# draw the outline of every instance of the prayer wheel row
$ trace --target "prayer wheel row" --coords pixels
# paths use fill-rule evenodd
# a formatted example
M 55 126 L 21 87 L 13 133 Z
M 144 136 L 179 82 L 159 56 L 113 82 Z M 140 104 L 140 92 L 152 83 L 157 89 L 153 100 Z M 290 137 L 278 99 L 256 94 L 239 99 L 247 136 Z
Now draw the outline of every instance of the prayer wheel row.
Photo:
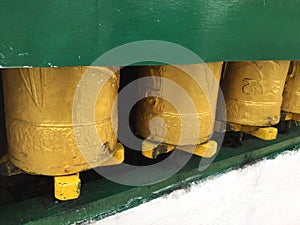
M 124 159 L 124 149 L 117 141 L 118 120 L 117 101 L 120 75 L 118 67 L 62 67 L 58 68 L 19 68 L 2 70 L 2 78 L 4 98 L 4 106 L 9 161 L 26 173 L 55 176 L 55 196 L 62 200 L 78 198 L 80 186 L 79 172 L 96 167 L 121 163 Z M 222 90 L 226 107 L 222 118 L 228 123 L 231 130 L 245 132 L 265 140 L 275 139 L 278 131 L 274 127 L 280 120 L 282 111 L 288 114 L 292 119 L 300 120 L 300 63 L 296 61 L 247 61 L 226 63 L 218 62 L 204 64 L 184 65 L 141 66 L 136 69 L 139 79 L 147 78 L 147 82 L 141 82 L 138 93 L 140 100 L 136 105 L 134 122 L 135 133 L 144 138 L 142 152 L 146 157 L 155 158 L 160 154 L 168 152 L 177 148 L 204 157 L 211 157 L 217 152 L 217 143 L 211 139 L 215 126 L 218 96 Z

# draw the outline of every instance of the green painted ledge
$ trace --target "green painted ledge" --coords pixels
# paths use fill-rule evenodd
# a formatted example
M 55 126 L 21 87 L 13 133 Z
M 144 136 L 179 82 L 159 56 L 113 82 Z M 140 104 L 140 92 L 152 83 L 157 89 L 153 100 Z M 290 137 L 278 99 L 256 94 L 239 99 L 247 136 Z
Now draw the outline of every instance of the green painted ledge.
M 102 179 L 94 181 L 83 186 L 81 197 L 77 200 L 65 202 L 56 202 L 49 194 L 6 206 L 0 207 L 0 215 L 1 219 L 0 224 L 35 224 L 39 225 L 66 224 L 72 224 L 77 222 L 81 222 L 100 219 L 136 206 L 145 202 L 163 195 L 179 188 L 183 188 L 187 187 L 193 182 L 198 182 L 202 179 L 219 174 L 234 168 L 238 168 L 244 165 L 255 162 L 257 160 L 265 157 L 272 158 L 279 153 L 296 146 L 300 144 L 300 127 L 295 127 L 291 129 L 289 134 L 280 134 L 277 140 L 268 142 L 260 140 L 255 138 L 244 141 L 243 146 L 238 148 L 222 148 L 213 163 L 204 172 L 199 172 L 198 168 L 199 162 L 199 157 L 193 157 L 187 165 L 178 173 L 172 177 L 160 183 L 149 186 L 141 187 L 131 187 L 118 184 Z
M 160 40 L 175 43 L 187 48 L 194 52 L 206 62 L 221 61 L 279 59 L 293 60 L 300 59 L 300 0 L 189 0 L 171 0 L 167 1 L 155 0 L 91 0 L 87 1 L 79 0 L 32 0 L 28 1 L 12 0 L 0 0 L 0 67 L 17 67 L 32 66 L 36 67 L 89 65 L 102 54 L 118 46 L 135 41 L 148 40 Z M 198 62 L 187 58 L 182 58 L 180 54 L 175 54 L 170 64 L 189 64 Z M 123 65 L 123 57 L 117 57 L 105 62 L 105 65 Z

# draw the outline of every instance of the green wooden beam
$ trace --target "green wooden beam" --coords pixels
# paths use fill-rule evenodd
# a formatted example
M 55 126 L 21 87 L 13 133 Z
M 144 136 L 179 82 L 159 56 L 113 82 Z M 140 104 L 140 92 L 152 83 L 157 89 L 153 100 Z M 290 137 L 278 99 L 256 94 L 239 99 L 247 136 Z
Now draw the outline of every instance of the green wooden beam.
M 195 0 L 191 1 L 181 0 L 171 0 L 167 1 L 155 0 L 116 0 L 112 1 L 104 0 L 91 0 L 87 1 L 77 0 L 32 0 L 28 1 L 12 0 L 0 0 L 0 67 L 45 66 L 63 66 L 90 65 L 93 61 L 104 53 L 118 46 L 135 41 L 148 40 L 160 40 L 175 43 L 187 48 L 194 52 L 205 61 L 261 60 L 266 59 L 300 59 L 300 1 L 296 0 Z M 197 63 L 197 60 L 187 59 L 175 54 L 171 62 L 172 64 L 191 63 Z M 122 57 L 109 60 L 105 65 L 123 65 Z

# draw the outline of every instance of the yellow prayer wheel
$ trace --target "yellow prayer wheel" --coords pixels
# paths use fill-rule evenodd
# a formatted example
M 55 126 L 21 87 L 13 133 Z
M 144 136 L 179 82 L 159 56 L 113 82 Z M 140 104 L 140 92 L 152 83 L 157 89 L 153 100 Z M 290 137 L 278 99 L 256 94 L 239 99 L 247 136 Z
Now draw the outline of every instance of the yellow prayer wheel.
M 291 64 L 288 76 L 286 81 L 285 88 L 283 93 L 283 97 L 282 110 L 285 112 L 289 113 L 290 118 L 295 120 L 300 121 L 300 61 L 292 61 Z
M 203 78 L 201 82 L 207 89 L 206 94 L 190 75 L 175 66 L 170 65 L 160 66 L 155 66 L 139 67 L 138 72 L 140 78 L 147 77 L 153 77 L 153 82 L 149 83 L 141 97 L 145 97 L 137 103 L 136 112 L 135 127 L 136 133 L 147 139 L 143 145 L 143 154 L 150 158 L 156 158 L 149 148 L 155 148 L 155 143 L 162 143 L 166 145 L 162 152 L 168 152 L 172 150 L 177 146 L 180 149 L 190 152 L 188 147 L 191 143 L 195 143 L 199 144 L 193 153 L 205 157 L 211 157 L 214 153 L 216 149 L 216 142 L 211 142 L 203 148 L 200 144 L 209 141 L 213 132 L 217 98 L 223 62 L 192 65 L 182 65 L 181 67 Z M 179 85 L 180 89 L 187 93 L 192 101 L 200 127 L 199 133 L 196 132 L 193 122 L 189 121 L 190 114 L 179 114 L 175 106 L 179 104 L 188 109 L 190 107 L 184 96 L 180 94 L 180 90 L 166 87 L 167 85 L 165 81 L 159 78 L 167 79 Z M 158 117 L 164 121 L 165 129 L 158 123 L 154 124 L 154 128 L 150 130 L 149 126 L 152 120 Z M 175 105 L 163 97 L 168 95 L 164 92 L 173 92 L 167 94 L 173 94 L 177 99 Z M 185 118 L 187 122 L 186 126 L 190 129 L 187 133 L 182 132 L 182 123 L 181 118 Z M 156 96 L 148 97 L 148 93 L 155 93 Z M 213 97 L 208 101 L 207 94 Z M 205 72 L 207 76 L 203 79 Z M 210 147 L 211 151 L 208 150 Z
M 253 136 L 261 137 L 263 139 L 274 139 L 277 135 L 277 130 L 274 128 L 268 130 L 258 130 L 254 127 L 266 127 L 274 125 L 278 123 L 280 119 L 280 110 L 282 102 L 282 95 L 286 78 L 290 63 L 290 61 L 247 61 L 243 62 L 237 62 L 227 63 L 222 82 L 222 88 L 226 104 L 227 112 L 227 121 L 233 124 L 235 131 L 242 130 L 241 126 L 249 127 L 243 130 L 246 132 L 251 133 L 252 131 L 259 132 Z M 261 132 L 263 133 L 267 132 L 261 136 Z
M 8 143 L 8 148 L 9 160 L 16 166 L 28 173 L 55 176 L 75 174 L 93 167 L 110 164 L 111 155 L 118 155 L 121 162 L 123 156 L 118 151 L 117 138 L 115 134 L 112 121 L 117 121 L 117 114 L 111 110 L 114 110 L 112 106 L 117 96 L 119 83 L 119 74 L 114 67 L 62 67 L 58 68 L 33 68 L 5 69 L 2 71 L 5 102 L 5 114 Z M 108 79 L 98 96 L 94 107 L 95 113 L 95 121 L 92 125 L 84 122 L 80 124 L 73 124 L 72 114 L 74 97 L 78 86 L 83 74 L 90 76 L 98 76 L 100 81 L 100 76 L 106 76 Z M 90 137 L 89 132 L 91 127 L 95 127 L 100 140 L 106 145 L 101 148 L 98 147 Z M 79 145 L 83 145 L 89 155 L 88 163 Z

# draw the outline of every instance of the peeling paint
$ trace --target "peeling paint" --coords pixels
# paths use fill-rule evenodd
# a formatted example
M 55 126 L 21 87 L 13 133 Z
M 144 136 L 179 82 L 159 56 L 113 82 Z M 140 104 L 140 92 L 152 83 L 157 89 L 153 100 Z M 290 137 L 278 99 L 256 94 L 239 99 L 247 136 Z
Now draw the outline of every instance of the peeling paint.
M 29 53 L 18 53 L 18 56 L 22 56 L 29 55 Z

